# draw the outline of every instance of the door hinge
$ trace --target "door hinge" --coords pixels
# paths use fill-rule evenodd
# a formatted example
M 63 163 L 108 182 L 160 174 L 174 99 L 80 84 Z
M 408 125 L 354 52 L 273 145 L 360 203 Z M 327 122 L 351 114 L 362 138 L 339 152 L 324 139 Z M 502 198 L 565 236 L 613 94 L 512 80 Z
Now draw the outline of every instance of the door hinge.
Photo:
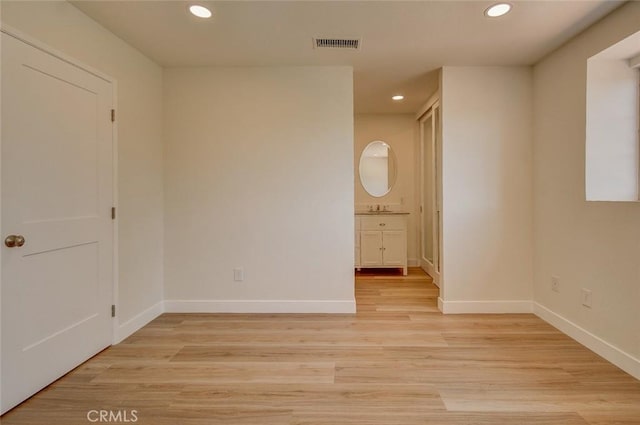
M 115 109 L 111 109 L 111 122 L 115 122 Z
M 117 306 L 113 305 L 111 307 L 111 317 L 115 317 L 116 313 L 116 307 Z
M 117 208 L 113 207 L 111 209 L 111 216 L 112 220 L 115 220 L 116 216 L 116 209 Z

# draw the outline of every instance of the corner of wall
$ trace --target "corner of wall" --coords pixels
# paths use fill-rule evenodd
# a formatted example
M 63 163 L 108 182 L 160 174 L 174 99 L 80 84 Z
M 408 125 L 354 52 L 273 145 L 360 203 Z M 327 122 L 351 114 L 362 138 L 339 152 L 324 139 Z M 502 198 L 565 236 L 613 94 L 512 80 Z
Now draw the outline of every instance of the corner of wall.
M 164 305 L 164 301 L 160 301 L 123 323 L 118 325 L 114 337 L 114 345 L 119 343 L 143 327 L 162 314 L 165 310 Z

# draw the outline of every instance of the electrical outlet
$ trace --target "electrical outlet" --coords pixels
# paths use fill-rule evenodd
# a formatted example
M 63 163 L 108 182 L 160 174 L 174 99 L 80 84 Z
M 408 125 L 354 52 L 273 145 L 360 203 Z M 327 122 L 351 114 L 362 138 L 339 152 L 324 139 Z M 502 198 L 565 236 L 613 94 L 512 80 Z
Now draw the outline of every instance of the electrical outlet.
M 581 292 L 582 304 L 584 306 L 590 308 L 592 307 L 592 291 L 588 289 L 582 288 Z
M 555 276 L 552 276 L 551 279 L 551 289 L 554 291 L 559 293 L 560 291 L 560 281 L 559 277 Z
M 243 281 L 244 279 L 244 270 L 241 268 L 235 268 L 234 271 L 234 281 Z

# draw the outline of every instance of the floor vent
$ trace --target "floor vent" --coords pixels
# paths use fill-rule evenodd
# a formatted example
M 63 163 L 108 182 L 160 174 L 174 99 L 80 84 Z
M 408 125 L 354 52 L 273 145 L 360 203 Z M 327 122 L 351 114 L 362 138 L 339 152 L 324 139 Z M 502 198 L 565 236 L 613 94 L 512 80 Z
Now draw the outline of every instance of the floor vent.
M 349 39 L 327 38 L 314 38 L 314 48 L 347 49 L 358 50 L 361 45 L 361 39 Z

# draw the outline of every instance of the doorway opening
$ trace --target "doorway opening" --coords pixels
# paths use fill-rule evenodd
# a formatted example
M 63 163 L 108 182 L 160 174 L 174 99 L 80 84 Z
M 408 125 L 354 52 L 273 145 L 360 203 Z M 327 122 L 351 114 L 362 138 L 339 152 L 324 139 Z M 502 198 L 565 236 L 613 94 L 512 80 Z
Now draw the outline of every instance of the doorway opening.
M 439 289 L 433 282 L 433 278 L 419 267 L 410 267 L 406 276 L 396 269 L 363 269 L 355 273 L 356 291 L 356 301 L 357 315 L 377 317 L 383 317 L 401 314 L 405 315 L 410 314 L 440 313 L 437 304 L 437 299 L 439 295 Z

